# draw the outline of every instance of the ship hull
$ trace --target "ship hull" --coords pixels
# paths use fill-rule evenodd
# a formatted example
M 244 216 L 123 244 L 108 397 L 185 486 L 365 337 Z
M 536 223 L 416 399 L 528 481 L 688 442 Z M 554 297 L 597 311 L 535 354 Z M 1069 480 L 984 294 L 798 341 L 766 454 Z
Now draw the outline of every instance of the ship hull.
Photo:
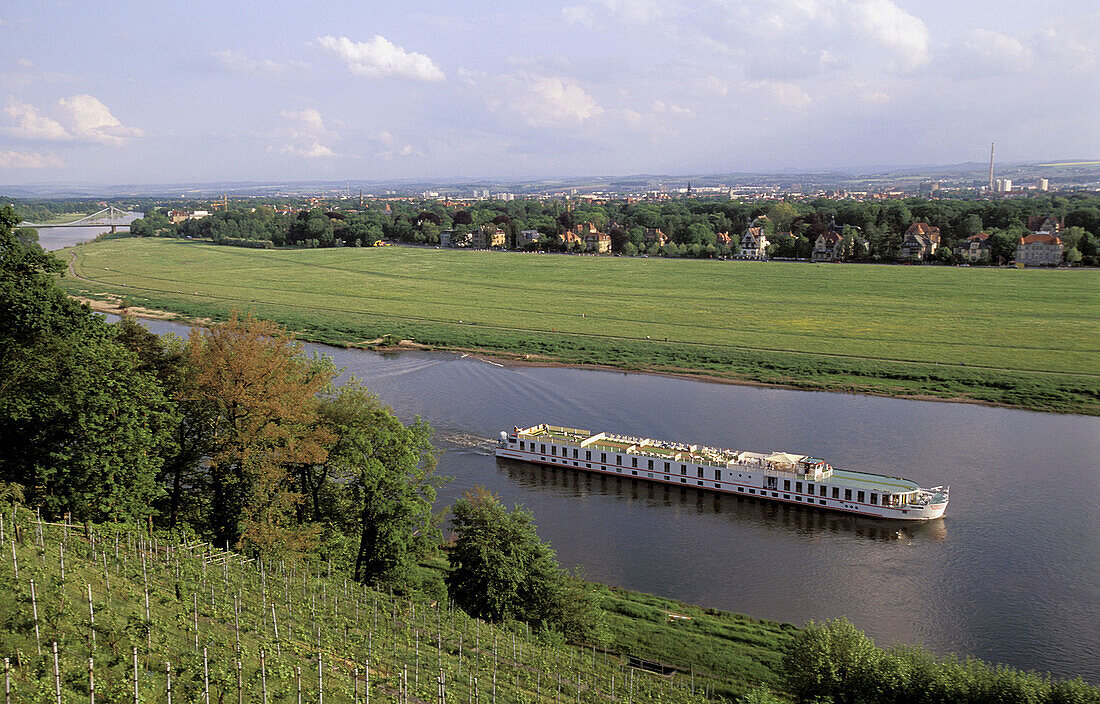
M 754 466 L 729 463 L 715 464 L 674 460 L 653 462 L 654 457 L 645 454 L 585 453 L 583 445 L 567 443 L 551 444 L 549 453 L 546 443 L 520 442 L 515 434 L 502 433 L 501 442 L 494 453 L 497 457 L 557 468 L 565 468 L 607 476 L 614 476 L 717 493 L 762 499 L 799 506 L 888 520 L 909 521 L 926 521 L 942 518 L 947 506 L 947 492 L 927 494 L 931 499 L 922 504 L 881 505 L 875 488 L 907 481 L 889 477 L 830 469 L 830 478 L 808 481 L 804 478 L 778 476 Z M 857 488 L 846 493 L 840 487 Z M 906 482 L 905 489 L 916 486 Z

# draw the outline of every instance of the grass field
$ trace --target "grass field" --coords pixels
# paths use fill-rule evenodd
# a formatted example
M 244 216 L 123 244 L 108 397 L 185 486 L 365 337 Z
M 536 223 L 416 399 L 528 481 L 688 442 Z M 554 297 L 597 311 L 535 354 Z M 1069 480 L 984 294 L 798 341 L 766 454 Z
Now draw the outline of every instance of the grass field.
M 124 295 L 134 302 L 191 316 L 223 318 L 235 307 L 283 323 L 307 339 L 338 344 L 359 343 L 388 335 L 438 347 L 490 349 L 555 361 L 692 373 L 806 388 L 973 400 L 1035 409 L 1100 414 L 1100 272 L 1088 270 L 1035 270 L 736 262 L 491 253 L 393 247 L 310 250 L 252 250 L 176 240 L 121 239 L 77 247 L 74 270 L 85 281 L 66 281 L 71 294 Z

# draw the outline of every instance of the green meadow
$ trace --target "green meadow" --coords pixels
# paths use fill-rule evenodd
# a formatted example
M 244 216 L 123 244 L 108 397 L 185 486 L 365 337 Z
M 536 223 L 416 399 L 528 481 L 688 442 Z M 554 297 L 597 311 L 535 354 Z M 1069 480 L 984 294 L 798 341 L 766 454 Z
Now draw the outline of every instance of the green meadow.
M 167 310 L 184 316 L 223 319 L 235 308 L 280 322 L 310 340 L 334 344 L 383 344 L 404 338 L 430 347 L 487 350 L 561 363 L 608 365 L 628 369 L 701 374 L 716 378 L 814 389 L 965 400 L 1061 412 L 1100 414 L 1100 272 L 1089 270 L 1034 270 L 683 260 L 457 251 L 398 247 L 276 250 L 247 249 L 178 240 L 126 238 L 75 247 L 73 267 L 80 281 L 67 277 L 63 285 L 73 295 L 127 297 L 132 304 Z

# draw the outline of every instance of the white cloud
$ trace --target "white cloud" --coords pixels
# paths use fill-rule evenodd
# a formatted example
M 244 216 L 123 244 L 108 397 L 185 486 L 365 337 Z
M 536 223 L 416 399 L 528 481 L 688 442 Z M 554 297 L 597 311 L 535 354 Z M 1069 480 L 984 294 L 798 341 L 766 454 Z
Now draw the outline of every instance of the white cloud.
M 59 168 L 64 167 L 63 161 L 55 155 L 26 152 L 6 151 L 0 150 L 0 167 L 20 169 Z
M 16 122 L 15 126 L 9 129 L 12 135 L 24 139 L 54 141 L 68 139 L 72 137 L 57 120 L 38 114 L 38 110 L 35 106 L 22 102 L 10 97 L 4 111 L 4 112 Z
M 392 160 L 396 157 L 424 156 L 423 152 L 415 147 L 410 143 L 397 137 L 388 131 L 384 131 L 371 135 L 371 138 L 382 146 L 375 154 L 376 157 L 387 160 Z
M 307 108 L 299 111 L 287 110 L 280 111 L 280 115 L 286 120 L 294 126 L 295 137 L 300 132 L 309 135 L 319 136 L 329 134 L 329 130 L 325 128 L 323 118 L 319 111 L 313 108 Z
M 324 36 L 318 39 L 320 47 L 344 60 L 351 72 L 357 75 L 373 78 L 398 77 L 430 82 L 445 80 L 444 72 L 426 55 L 414 52 L 409 52 L 376 34 L 369 42 L 354 42 L 345 37 Z
M 582 122 L 603 112 L 603 108 L 576 82 L 568 78 L 531 76 L 526 74 L 516 74 L 510 80 L 512 96 L 507 101 L 509 107 L 522 115 L 529 126 L 536 127 L 547 127 Z
M 600 0 L 601 4 L 611 13 L 629 22 L 645 24 L 661 19 L 665 13 L 661 4 L 655 0 Z
M 767 80 L 753 83 L 749 87 L 760 94 L 768 104 L 774 105 L 788 111 L 802 111 L 809 107 L 813 100 L 809 94 L 801 87 L 793 83 Z
M 35 64 L 28 59 L 24 58 L 20 58 L 16 61 L 18 66 L 24 68 L 33 68 Z
M 212 56 L 219 67 L 229 72 L 247 74 L 262 74 L 277 75 L 284 74 L 292 70 L 306 68 L 306 63 L 291 61 L 281 63 L 270 60 L 258 60 L 249 58 L 240 50 L 233 50 L 227 49 L 212 52 Z
M 971 31 L 962 43 L 964 56 L 963 60 L 967 65 L 958 67 L 962 69 L 976 69 L 983 73 L 1010 73 L 1030 70 L 1034 64 L 1034 52 L 1018 39 L 995 31 L 977 28 Z
M 691 109 L 671 103 L 667 103 L 662 100 L 656 100 L 651 104 L 651 108 L 657 113 L 664 113 L 680 117 L 688 117 L 694 114 Z
M 60 99 L 57 104 L 66 115 L 70 132 L 75 138 L 116 145 L 121 145 L 131 138 L 144 136 L 143 130 L 137 128 L 124 126 L 110 111 L 106 105 L 92 95 L 82 94 Z
M 595 23 L 594 15 L 589 7 L 582 5 L 572 5 L 562 7 L 562 14 L 563 18 L 567 23 L 578 24 L 591 29 Z
M 332 158 L 339 156 L 338 154 L 328 147 L 321 144 L 316 140 L 311 143 L 303 146 L 289 145 L 285 145 L 281 147 L 269 147 L 267 151 L 273 151 L 278 153 L 291 155 L 309 159 Z
M 845 18 L 864 38 L 887 49 L 896 55 L 900 68 L 909 70 L 920 67 L 929 61 L 930 32 L 923 21 L 902 9 L 890 0 L 856 0 L 845 5 Z

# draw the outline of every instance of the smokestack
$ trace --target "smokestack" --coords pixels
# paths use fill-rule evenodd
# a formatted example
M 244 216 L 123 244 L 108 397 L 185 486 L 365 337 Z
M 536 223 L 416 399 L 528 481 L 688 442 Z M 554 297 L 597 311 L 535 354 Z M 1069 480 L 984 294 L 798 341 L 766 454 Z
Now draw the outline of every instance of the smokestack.
M 995 143 L 991 143 L 990 163 L 989 170 L 989 189 L 991 192 L 994 188 L 994 151 Z

